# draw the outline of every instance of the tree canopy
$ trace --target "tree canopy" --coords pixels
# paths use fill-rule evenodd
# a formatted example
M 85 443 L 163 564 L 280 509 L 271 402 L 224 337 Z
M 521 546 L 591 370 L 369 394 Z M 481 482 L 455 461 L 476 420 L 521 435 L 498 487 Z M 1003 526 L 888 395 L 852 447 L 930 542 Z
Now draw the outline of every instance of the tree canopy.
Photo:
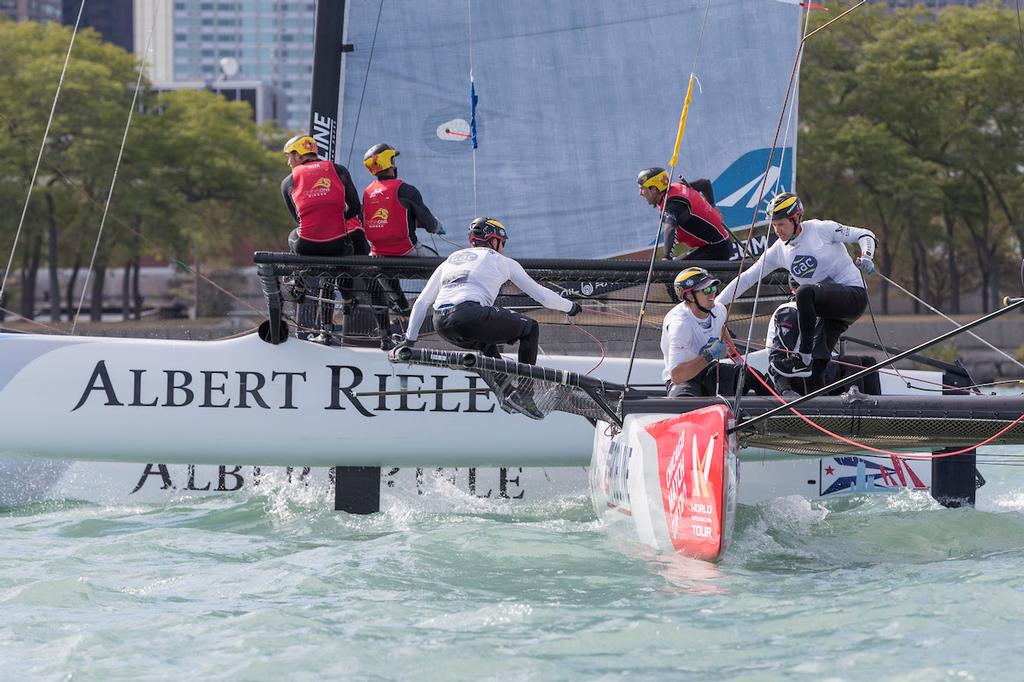
M 214 92 L 189 90 L 155 93 L 145 77 L 134 110 L 132 106 L 141 66 L 136 57 L 101 39 L 95 31 L 85 29 L 76 36 L 18 244 L 15 268 L 21 271 L 22 314 L 32 318 L 36 271 L 45 260 L 51 272 L 51 316 L 57 321 L 61 314 L 57 269 L 71 267 L 73 281 L 98 242 L 92 315 L 97 318 L 102 300 L 103 272 L 109 267 L 137 268 L 141 256 L 154 256 L 170 262 L 220 262 L 229 259 L 243 242 L 257 248 L 281 248 L 290 219 L 279 198 L 278 185 L 285 172 L 277 146 L 284 133 L 256 126 L 247 103 L 229 102 Z M 0 218 L 0 245 L 12 245 L 72 33 L 56 23 L 0 21 L 0 157 L 4 161 L 0 181 L 0 198 L 8 208 Z M 133 114 L 119 168 L 116 161 L 131 110 Z M 71 283 L 65 307 L 74 308 Z M 101 214 L 110 194 L 107 220 Z
M 952 7 L 936 12 L 923 8 L 891 10 L 879 3 L 859 9 L 808 40 L 801 73 L 798 187 L 813 213 L 873 227 L 881 240 L 882 269 L 895 279 L 908 279 L 920 297 L 960 312 L 962 291 L 978 291 L 983 309 L 994 307 L 1005 291 L 1018 292 L 1017 272 L 1024 236 L 1021 172 L 1024 167 L 1024 61 L 1016 21 L 1005 6 Z M 834 6 L 831 14 L 815 13 L 814 23 L 819 26 L 844 8 Z

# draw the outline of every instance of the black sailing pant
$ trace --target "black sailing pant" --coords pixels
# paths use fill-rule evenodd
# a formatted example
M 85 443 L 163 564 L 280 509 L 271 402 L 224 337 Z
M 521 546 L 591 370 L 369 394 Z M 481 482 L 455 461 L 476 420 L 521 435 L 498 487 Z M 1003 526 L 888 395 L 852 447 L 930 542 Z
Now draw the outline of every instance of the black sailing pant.
M 861 287 L 842 285 L 832 282 L 801 285 L 796 292 L 795 299 L 797 306 L 800 334 L 799 353 L 813 355 L 811 366 L 812 376 L 809 383 L 815 387 L 822 385 L 823 375 L 840 336 L 864 313 L 868 300 L 866 289 Z
M 461 348 L 480 351 L 487 357 L 499 358 L 498 345 L 519 342 L 518 357 L 519 363 L 536 364 L 539 345 L 539 324 L 529 317 L 500 308 L 481 305 L 475 302 L 465 302 L 448 309 L 434 311 L 433 320 L 436 331 L 445 340 Z
M 744 394 L 752 391 L 757 395 L 770 395 L 770 391 L 756 378 L 760 376 L 762 381 L 768 381 L 759 372 L 745 365 L 741 366 L 729 363 L 721 363 L 716 361 L 711 363 L 693 378 L 678 385 L 672 385 L 670 381 L 668 387 L 670 397 L 697 396 L 712 396 L 719 395 L 730 397 L 735 395 L 741 374 L 743 375 Z M 755 373 L 757 377 L 751 375 Z
M 867 305 L 867 294 L 864 288 L 827 282 L 823 283 L 801 285 L 797 290 L 795 297 L 797 307 L 800 336 L 799 353 L 811 354 L 814 349 L 815 359 L 828 360 L 839 338 L 846 329 L 863 314 Z
M 715 244 L 707 244 L 689 251 L 686 255 L 678 259 L 687 261 L 692 260 L 729 260 L 733 255 L 734 246 L 729 238 Z

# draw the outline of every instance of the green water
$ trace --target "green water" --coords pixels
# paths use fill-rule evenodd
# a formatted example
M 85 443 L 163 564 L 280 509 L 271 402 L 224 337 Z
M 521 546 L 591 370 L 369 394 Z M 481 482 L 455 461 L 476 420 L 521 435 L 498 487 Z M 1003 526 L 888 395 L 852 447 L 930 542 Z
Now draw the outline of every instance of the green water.
M 267 495 L 206 499 L 159 507 L 111 508 L 71 503 L 50 503 L 9 510 L 0 515 L 0 603 L 2 611 L 0 680 L 314 680 L 495 680 L 636 679 L 751 680 L 1020 680 L 1020 635 L 1024 618 L 1024 468 L 989 468 L 978 509 L 945 510 L 923 495 L 909 493 L 813 503 L 791 497 L 740 510 L 735 542 L 725 561 L 716 566 L 655 555 L 606 536 L 585 497 L 528 506 L 487 503 L 440 490 L 415 507 L 394 501 L 384 514 L 355 518 L 332 511 L 328 490 L 280 490 Z

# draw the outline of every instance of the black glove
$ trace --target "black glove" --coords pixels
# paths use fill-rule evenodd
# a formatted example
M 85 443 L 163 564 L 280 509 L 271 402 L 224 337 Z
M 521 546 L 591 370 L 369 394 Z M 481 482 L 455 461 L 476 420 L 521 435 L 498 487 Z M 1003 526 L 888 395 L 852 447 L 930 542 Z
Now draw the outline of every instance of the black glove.
M 396 346 L 391 349 L 387 354 L 391 362 L 407 362 L 411 356 L 411 350 L 414 346 L 416 341 L 402 337 L 399 341 Z
M 582 311 L 582 307 L 579 303 L 574 301 L 570 310 L 566 313 L 569 317 L 573 317 L 577 315 Z

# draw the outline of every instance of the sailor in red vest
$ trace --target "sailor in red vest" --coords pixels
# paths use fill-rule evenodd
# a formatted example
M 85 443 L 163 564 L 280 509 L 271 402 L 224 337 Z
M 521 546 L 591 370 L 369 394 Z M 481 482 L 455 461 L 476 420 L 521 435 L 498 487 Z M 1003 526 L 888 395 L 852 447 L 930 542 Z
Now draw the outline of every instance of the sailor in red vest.
M 361 210 L 359 196 L 349 172 L 344 166 L 319 158 L 316 140 L 308 135 L 296 135 L 286 142 L 283 150 L 292 173 L 281 182 L 281 192 L 288 209 L 298 226 L 289 237 L 289 245 L 292 251 L 300 255 L 323 256 L 347 256 L 357 252 L 356 243 L 365 244 L 360 221 Z
M 420 227 L 432 234 L 444 234 L 441 225 L 425 205 L 418 189 L 398 178 L 394 159 L 400 153 L 388 144 L 376 144 L 364 154 L 364 166 L 377 178 L 367 186 L 363 193 L 363 225 L 374 256 L 413 256 L 432 257 L 437 256 L 437 252 L 418 243 L 415 233 L 416 228 Z
M 444 234 L 443 227 L 426 206 L 418 189 L 398 178 L 394 159 L 400 153 L 388 144 L 376 144 L 365 153 L 363 161 L 368 171 L 376 177 L 363 191 L 363 221 L 372 256 L 391 257 L 413 256 L 418 257 L 437 257 L 437 251 L 418 242 L 415 231 L 418 226 L 433 234 Z M 371 292 L 381 336 L 381 348 L 387 350 L 392 347 L 388 302 L 402 315 L 409 315 L 410 306 L 397 277 L 379 277 Z
M 671 260 L 677 241 L 686 244 L 690 249 L 680 260 L 729 260 L 733 255 L 731 236 L 720 213 L 714 206 L 713 190 L 710 181 L 703 179 L 688 183 L 680 177 L 680 182 L 670 184 L 668 172 L 658 166 L 642 170 L 638 175 L 639 193 L 649 205 L 664 211 L 663 220 L 665 243 L 663 259 Z
M 368 255 L 369 247 L 362 230 L 359 195 L 349 172 L 343 165 L 319 159 L 317 142 L 309 135 L 299 134 L 286 141 L 283 149 L 292 172 L 281 182 L 281 192 L 287 208 L 298 226 L 288 237 L 289 249 L 298 255 L 319 256 L 335 256 Z M 343 308 L 347 314 L 355 303 L 350 277 L 344 277 L 338 282 Z M 330 318 L 333 312 L 333 306 L 324 305 L 324 316 Z

